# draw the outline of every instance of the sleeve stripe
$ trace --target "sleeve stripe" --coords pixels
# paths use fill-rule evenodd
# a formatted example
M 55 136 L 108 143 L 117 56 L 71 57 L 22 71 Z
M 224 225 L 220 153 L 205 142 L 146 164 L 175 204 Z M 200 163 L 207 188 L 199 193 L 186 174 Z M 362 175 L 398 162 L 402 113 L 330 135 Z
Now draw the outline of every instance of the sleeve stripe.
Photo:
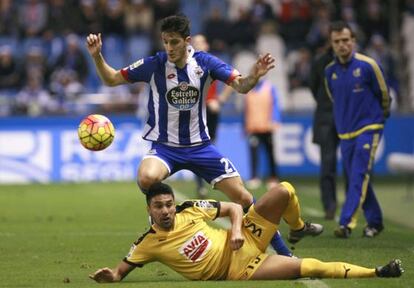
M 227 85 L 231 83 L 237 76 L 241 76 L 240 72 L 235 69 L 234 68 L 231 74 L 227 80 L 226 83 Z
M 386 83 L 382 72 L 379 66 L 376 61 L 371 58 L 361 54 L 357 53 L 356 52 L 355 56 L 357 59 L 363 61 L 367 63 L 372 67 L 379 85 L 382 96 L 382 106 L 384 113 L 384 115 L 389 115 L 390 103 L 390 99 Z
M 126 69 L 126 68 L 122 69 L 121 68 L 120 72 L 123 77 L 126 81 L 131 82 L 128 77 L 128 73 Z
M 140 267 L 140 268 L 144 266 L 144 264 L 139 263 L 135 263 L 128 261 L 126 257 L 123 259 L 124 262 L 132 266 L 136 267 Z
M 216 202 L 217 206 L 216 205 L 217 211 L 215 218 L 213 220 L 217 219 L 220 215 L 221 207 L 221 202 Z

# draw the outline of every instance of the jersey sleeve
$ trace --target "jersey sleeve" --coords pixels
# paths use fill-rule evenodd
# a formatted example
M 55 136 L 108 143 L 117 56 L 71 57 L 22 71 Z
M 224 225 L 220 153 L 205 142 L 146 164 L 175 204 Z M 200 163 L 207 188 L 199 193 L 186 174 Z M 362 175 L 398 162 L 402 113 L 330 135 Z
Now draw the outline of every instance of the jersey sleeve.
M 210 54 L 206 53 L 205 52 L 204 56 L 207 61 L 208 67 L 209 70 L 211 75 L 214 80 L 219 80 L 227 84 L 229 84 L 238 76 L 240 76 L 240 72 L 235 69 L 230 65 L 226 63 L 220 59 Z
M 128 254 L 124 257 L 123 261 L 133 266 L 140 267 L 144 266 L 144 264 L 148 263 L 153 261 L 153 256 L 149 253 L 153 250 L 148 246 L 146 239 L 145 239 L 149 233 L 153 233 L 154 232 L 151 228 L 150 230 L 142 235 L 138 240 L 133 243 L 130 249 Z
M 179 205 L 177 205 L 177 213 L 181 212 L 181 211 L 185 210 L 190 212 L 196 216 L 198 216 L 203 219 L 208 220 L 213 220 L 217 218 L 220 214 L 220 209 L 221 207 L 220 202 L 213 200 L 188 200 Z
M 121 73 L 124 78 L 129 82 L 150 82 L 151 77 L 155 70 L 159 61 L 159 57 L 155 56 L 151 56 L 149 57 L 143 58 L 122 69 L 121 68 Z
M 370 64 L 369 68 L 371 73 L 371 85 L 373 92 L 378 98 L 380 100 L 384 115 L 387 117 L 390 115 L 390 98 L 389 94 L 388 87 L 385 80 L 382 68 L 374 61 L 373 60 Z

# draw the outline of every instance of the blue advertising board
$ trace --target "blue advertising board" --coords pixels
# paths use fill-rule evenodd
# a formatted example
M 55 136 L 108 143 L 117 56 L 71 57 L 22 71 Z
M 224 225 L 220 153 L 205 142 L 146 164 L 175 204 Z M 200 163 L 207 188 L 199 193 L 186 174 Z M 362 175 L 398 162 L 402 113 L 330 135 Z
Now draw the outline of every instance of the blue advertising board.
M 80 145 L 77 135 L 77 127 L 81 119 L 80 117 L 65 118 L 59 117 L 35 118 L 0 118 L 0 183 L 54 182 L 65 181 L 92 181 L 135 180 L 138 163 L 149 149 L 150 143 L 141 139 L 141 123 L 136 117 L 109 116 L 114 124 L 116 131 L 115 140 L 109 148 L 103 151 L 95 152 L 88 151 Z M 284 115 L 283 124 L 275 135 L 275 150 L 278 168 L 281 176 L 294 175 L 319 175 L 319 148 L 311 142 L 312 137 L 311 116 Z M 395 152 L 414 153 L 414 117 L 393 116 L 387 123 L 383 139 L 377 152 L 375 170 L 377 174 L 385 175 L 389 173 L 386 163 L 390 153 Z M 248 147 L 241 122 L 235 121 L 225 121 L 219 125 L 217 144 L 219 150 L 235 164 L 244 180 L 250 178 Z M 177 177 L 192 177 L 191 172 L 182 172 Z

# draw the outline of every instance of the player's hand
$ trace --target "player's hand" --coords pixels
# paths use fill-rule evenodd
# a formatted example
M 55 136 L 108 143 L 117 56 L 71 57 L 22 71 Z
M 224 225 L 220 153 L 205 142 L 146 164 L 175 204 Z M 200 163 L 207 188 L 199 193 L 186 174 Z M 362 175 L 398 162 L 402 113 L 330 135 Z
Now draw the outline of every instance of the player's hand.
M 230 240 L 230 247 L 232 250 L 236 250 L 240 249 L 243 245 L 245 240 L 242 234 L 240 233 L 233 233 Z
M 96 57 L 100 55 L 101 51 L 102 45 L 101 33 L 97 34 L 89 34 L 86 39 L 86 45 L 89 53 L 92 57 Z
M 270 70 L 274 68 L 276 66 L 274 65 L 275 59 L 270 55 L 272 54 L 268 53 L 264 55 L 265 56 L 260 55 L 255 64 L 252 71 L 252 76 L 258 79 L 263 76 Z
M 107 283 L 119 281 L 116 278 L 116 276 L 112 269 L 106 267 L 96 271 L 94 274 L 90 274 L 89 277 L 99 283 Z

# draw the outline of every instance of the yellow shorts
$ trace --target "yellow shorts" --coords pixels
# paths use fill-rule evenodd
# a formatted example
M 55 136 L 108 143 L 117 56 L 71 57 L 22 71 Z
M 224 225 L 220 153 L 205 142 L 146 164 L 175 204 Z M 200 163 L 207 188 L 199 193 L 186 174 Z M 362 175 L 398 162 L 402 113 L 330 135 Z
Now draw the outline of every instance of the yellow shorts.
M 243 223 L 242 232 L 245 238 L 244 245 L 239 250 L 232 252 L 232 255 L 227 280 L 245 280 L 249 279 L 268 256 L 265 252 L 272 238 L 277 230 L 277 226 L 273 223 L 267 220 L 257 213 L 252 205 L 249 209 L 248 213 L 243 217 Z

